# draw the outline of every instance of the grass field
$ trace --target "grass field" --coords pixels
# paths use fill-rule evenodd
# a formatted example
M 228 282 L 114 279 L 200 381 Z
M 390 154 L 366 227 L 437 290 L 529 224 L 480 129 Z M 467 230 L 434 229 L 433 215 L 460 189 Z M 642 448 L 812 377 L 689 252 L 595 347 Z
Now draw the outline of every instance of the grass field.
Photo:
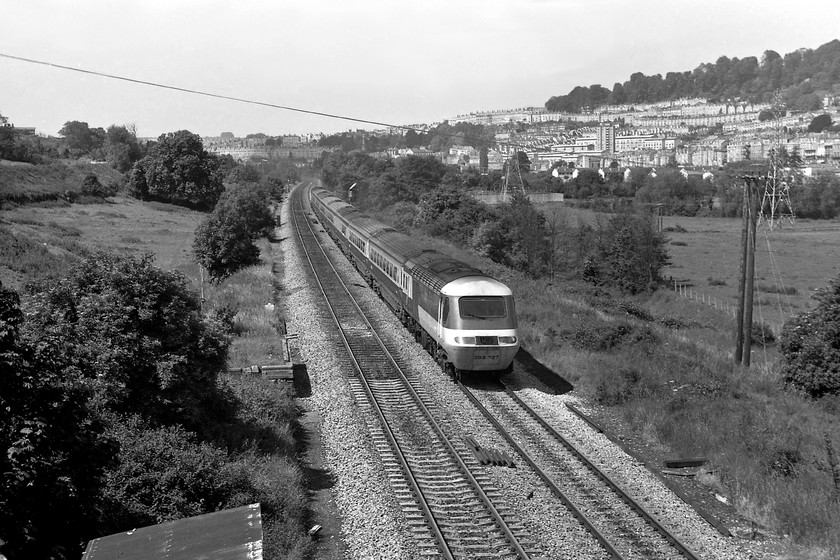
M 777 329 L 790 317 L 808 309 L 812 305 L 811 296 L 815 290 L 824 287 L 840 273 L 840 221 L 799 220 L 792 225 L 788 223 L 769 230 L 765 224 L 759 224 L 756 237 L 754 319 L 768 323 Z M 742 220 L 736 219 L 687 218 L 664 217 L 663 224 L 671 240 L 668 249 L 672 257 L 672 264 L 664 271 L 665 275 L 692 285 L 692 290 L 731 306 L 737 305 L 737 295 L 740 270 Z

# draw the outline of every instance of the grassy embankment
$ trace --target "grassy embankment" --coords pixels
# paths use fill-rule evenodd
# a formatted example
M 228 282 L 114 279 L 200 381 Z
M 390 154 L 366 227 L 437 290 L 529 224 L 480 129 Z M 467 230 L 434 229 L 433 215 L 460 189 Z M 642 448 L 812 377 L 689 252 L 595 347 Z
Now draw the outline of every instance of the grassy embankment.
M 740 514 L 807 547 L 814 558 L 836 558 L 840 551 L 840 491 L 832 477 L 840 472 L 837 460 L 840 455 L 840 398 L 816 402 L 782 386 L 777 352 L 774 344 L 754 346 L 752 369 L 735 365 L 732 358 L 734 325 L 731 316 L 711 306 L 683 298 L 666 288 L 645 296 L 632 298 L 570 280 L 531 280 L 438 242 L 441 248 L 471 262 L 509 284 L 516 294 L 522 342 L 531 354 L 575 385 L 575 392 L 589 401 L 595 414 L 616 419 L 631 433 L 638 435 L 646 446 L 676 457 L 708 456 L 713 473 L 700 481 L 728 498 Z M 739 264 L 740 222 L 736 220 L 665 219 L 665 226 L 685 230 L 668 234 L 679 244 L 669 246 L 673 264 L 664 273 L 694 284 L 692 288 L 734 304 Z M 840 229 L 837 223 L 807 222 L 770 235 L 771 246 L 790 298 L 781 309 L 788 313 L 808 309 L 810 293 L 836 276 Z M 784 317 L 778 307 L 767 245 L 762 232 L 757 257 L 756 319 L 781 325 Z M 598 220 L 592 213 L 568 212 L 564 220 Z
M 202 283 L 198 266 L 191 261 L 193 232 L 203 215 L 175 206 L 115 198 L 103 204 L 69 204 L 59 199 L 45 198 L 46 202 L 22 206 L 10 205 L 6 196 L 6 206 L 0 213 L 0 278 L 4 285 L 21 291 L 28 281 L 61 275 L 84 255 L 103 250 L 135 254 L 154 252 L 159 267 L 180 272 L 205 298 L 205 308 L 209 311 L 223 307 L 233 310 L 236 334 L 230 351 L 229 366 L 236 367 L 277 362 L 282 354 L 274 326 L 281 316 L 279 301 L 275 311 L 266 310 L 266 304 L 274 301 L 281 288 L 273 271 L 282 272 L 282 256 L 278 245 L 264 241 L 260 244 L 262 264 L 247 269 L 219 284 Z M 244 401 L 240 416 L 272 434 L 271 440 L 282 443 L 271 456 L 250 451 L 241 452 L 231 460 L 248 463 L 256 484 L 273 504 L 282 505 L 282 511 L 269 515 L 264 511 L 264 542 L 266 553 L 285 558 L 304 558 L 309 545 L 309 538 L 305 535 L 306 489 L 295 457 L 298 450 L 293 430 L 297 409 L 287 388 L 257 379 L 234 375 L 223 378 Z M 27 183 L 39 183 L 37 169 L 26 169 L 26 185 L 18 182 L 10 186 L 10 173 L 3 173 L 1 195 L 8 192 L 26 192 Z M 65 185 L 42 187 L 43 192 L 63 192 Z M 48 185 L 56 169 L 48 169 L 40 179 Z

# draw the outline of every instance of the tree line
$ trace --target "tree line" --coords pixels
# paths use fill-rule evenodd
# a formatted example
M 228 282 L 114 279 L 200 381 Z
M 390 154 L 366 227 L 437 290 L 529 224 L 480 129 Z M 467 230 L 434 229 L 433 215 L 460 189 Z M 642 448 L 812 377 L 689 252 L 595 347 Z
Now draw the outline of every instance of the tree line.
M 473 250 L 497 263 L 524 272 L 532 277 L 577 277 L 598 285 L 611 285 L 629 293 L 639 293 L 655 287 L 668 260 L 665 237 L 656 231 L 650 214 L 626 212 L 597 225 L 571 224 L 558 215 L 549 220 L 534 208 L 526 196 L 514 192 L 510 203 L 494 206 L 483 204 L 471 196 L 469 191 L 491 180 L 488 176 L 447 167 L 434 158 L 410 156 L 394 160 L 375 158 L 360 152 L 345 154 L 336 152 L 324 155 L 318 163 L 322 179 L 327 186 L 363 210 L 375 211 L 405 233 L 417 229 Z
M 319 140 L 319 146 L 337 148 L 347 153 L 358 150 L 370 153 L 383 152 L 389 149 L 418 148 L 422 147 L 434 152 L 447 150 L 451 147 L 456 145 L 471 146 L 479 150 L 488 149 L 495 144 L 495 128 L 463 122 L 452 124 L 445 122 L 430 128 L 427 132 L 410 129 L 403 133 L 395 133 L 384 135 L 367 135 L 363 133 L 346 132 L 327 136 Z
M 714 101 L 741 100 L 756 102 L 771 102 L 776 92 L 781 91 L 785 105 L 794 110 L 807 111 L 822 108 L 821 95 L 834 92 L 840 80 L 840 41 L 834 40 L 815 49 L 801 49 L 782 56 L 772 50 L 765 51 L 759 61 L 755 56 L 742 58 L 722 56 L 714 63 L 703 63 L 692 71 L 668 72 L 664 78 L 659 74 L 648 76 L 640 72 L 633 73 L 627 81 L 615 83 L 611 90 L 599 84 L 575 87 L 568 94 L 551 97 L 544 105 L 550 111 L 579 112 L 606 104 L 615 105 L 651 103 L 686 98 L 706 98 Z

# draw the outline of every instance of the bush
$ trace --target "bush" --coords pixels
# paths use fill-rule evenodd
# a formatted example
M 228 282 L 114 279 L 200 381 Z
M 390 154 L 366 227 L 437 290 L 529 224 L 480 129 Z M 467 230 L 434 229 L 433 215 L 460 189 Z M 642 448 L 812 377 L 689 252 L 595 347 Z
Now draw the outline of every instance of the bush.
M 633 399 L 638 391 L 642 377 L 638 370 L 631 368 L 623 368 L 612 374 L 604 373 L 597 380 L 594 389 L 594 396 L 597 403 L 607 406 L 614 406 L 626 403 Z
M 784 286 L 761 284 L 756 284 L 756 290 L 760 292 L 767 293 L 776 293 L 786 295 L 795 295 L 798 291 L 796 287 L 792 286 Z
M 117 194 L 116 184 L 112 182 L 108 186 L 102 185 L 96 174 L 90 173 L 84 177 L 81 190 L 82 195 L 103 198 L 113 196 Z
M 62 342 L 67 361 L 85 377 L 100 408 L 120 413 L 134 413 L 161 423 L 177 423 L 200 429 L 227 411 L 227 399 L 218 391 L 217 374 L 225 368 L 229 339 L 228 334 L 218 322 L 204 317 L 197 297 L 180 274 L 161 270 L 153 265 L 152 255 L 139 258 L 99 254 L 85 260 L 72 271 L 69 277 L 51 285 L 42 287 L 32 297 L 26 331 L 35 346 L 51 336 L 58 337 Z
M 819 302 L 815 308 L 793 318 L 784 325 L 780 342 L 780 348 L 783 358 L 782 374 L 785 381 L 814 397 L 829 395 L 840 395 L 840 276 L 831 281 L 828 287 L 818 291 L 813 298 Z
M 105 521 L 113 524 L 110 530 L 119 531 L 128 527 L 149 525 L 180 518 L 198 515 L 249 503 L 245 496 L 254 496 L 246 475 L 229 464 L 225 452 L 208 444 L 196 442 L 194 436 L 179 426 L 155 429 L 145 428 L 137 417 L 124 421 L 114 421 L 112 434 L 120 443 L 119 465 L 108 473 L 104 496 L 108 511 Z
M 751 331 L 751 338 L 754 343 L 765 344 L 771 344 L 776 341 L 776 337 L 771 327 L 765 324 L 753 323 Z
M 630 301 L 625 300 L 618 303 L 618 308 L 628 314 L 646 322 L 651 322 L 654 318 L 650 312 L 641 306 Z

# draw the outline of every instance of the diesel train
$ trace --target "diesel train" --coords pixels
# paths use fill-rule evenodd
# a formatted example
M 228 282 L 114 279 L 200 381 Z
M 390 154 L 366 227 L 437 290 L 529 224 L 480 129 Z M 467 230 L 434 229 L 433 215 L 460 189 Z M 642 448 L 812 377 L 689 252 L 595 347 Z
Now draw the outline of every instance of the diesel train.
M 507 286 L 466 264 L 427 247 L 413 239 L 367 216 L 325 189 L 316 187 L 310 189 L 309 198 L 312 210 L 323 225 L 375 291 L 393 310 L 406 327 L 453 379 L 460 379 L 463 372 L 480 372 L 487 375 L 498 376 L 509 371 L 520 344 L 517 331 L 517 322 L 513 294 Z

